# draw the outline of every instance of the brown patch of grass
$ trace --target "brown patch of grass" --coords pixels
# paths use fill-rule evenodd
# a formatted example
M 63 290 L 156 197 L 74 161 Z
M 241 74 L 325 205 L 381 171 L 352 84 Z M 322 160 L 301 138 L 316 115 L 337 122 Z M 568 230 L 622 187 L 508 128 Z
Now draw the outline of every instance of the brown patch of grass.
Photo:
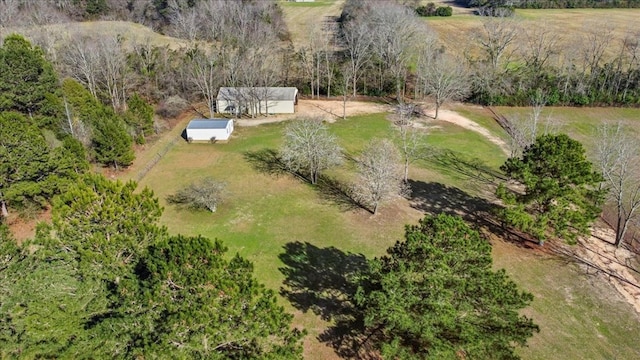
M 542 27 L 552 30 L 560 38 L 561 49 L 568 49 L 575 40 L 585 36 L 587 32 L 596 29 L 602 29 L 611 28 L 613 36 L 610 46 L 609 55 L 613 55 L 619 46 L 620 41 L 632 30 L 637 31 L 637 20 L 640 16 L 640 9 L 547 9 L 541 10 L 517 9 L 514 22 L 526 30 Z M 482 25 L 482 17 L 466 14 L 442 18 L 435 17 L 425 18 L 429 26 L 436 31 L 443 46 L 453 53 L 459 55 L 467 53 L 471 55 L 479 55 L 480 51 L 473 39 L 474 33 L 478 32 Z

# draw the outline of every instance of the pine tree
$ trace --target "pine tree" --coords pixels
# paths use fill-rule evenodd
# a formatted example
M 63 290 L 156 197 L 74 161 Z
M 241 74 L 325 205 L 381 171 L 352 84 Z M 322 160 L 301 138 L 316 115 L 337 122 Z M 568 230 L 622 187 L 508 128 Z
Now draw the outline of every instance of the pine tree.
M 423 218 L 417 226 L 407 226 L 404 241 L 397 243 L 386 251 L 388 255 L 369 261 L 369 269 L 360 273 L 361 283 L 353 301 L 363 314 L 365 329 L 365 341 L 388 359 L 444 359 L 467 358 L 517 359 L 514 346 L 524 346 L 527 339 L 539 329 L 529 318 L 519 315 L 519 311 L 532 302 L 533 295 L 519 291 L 503 270 L 496 271 L 492 270 L 491 246 L 459 217 L 444 215 Z

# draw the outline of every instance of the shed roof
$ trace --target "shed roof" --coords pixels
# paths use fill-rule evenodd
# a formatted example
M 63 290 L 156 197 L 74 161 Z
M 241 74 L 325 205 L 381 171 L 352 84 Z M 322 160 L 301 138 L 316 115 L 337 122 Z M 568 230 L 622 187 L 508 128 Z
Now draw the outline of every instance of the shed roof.
M 226 128 L 229 122 L 234 120 L 224 119 L 193 119 L 188 123 L 187 129 L 222 129 Z
M 286 101 L 284 100 L 294 101 L 298 92 L 297 87 L 220 87 L 217 98 L 219 100 L 234 100 L 238 98 L 249 98 L 253 96 L 263 97 L 266 93 L 269 100 L 275 100 Z

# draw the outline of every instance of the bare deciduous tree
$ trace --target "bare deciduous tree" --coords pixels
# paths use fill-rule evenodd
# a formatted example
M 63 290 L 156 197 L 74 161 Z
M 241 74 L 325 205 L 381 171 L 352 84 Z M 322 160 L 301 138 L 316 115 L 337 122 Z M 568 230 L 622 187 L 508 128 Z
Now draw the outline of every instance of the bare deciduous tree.
M 372 36 L 366 22 L 355 20 L 347 23 L 344 27 L 342 34 L 342 43 L 348 55 L 353 94 L 354 98 L 357 94 L 357 82 L 363 67 L 367 64 L 371 57 Z
M 188 207 L 194 209 L 204 209 L 214 213 L 219 205 L 228 196 L 225 183 L 217 181 L 209 177 L 202 180 L 194 182 L 176 192 L 176 193 L 167 197 L 167 202 Z
M 127 54 L 123 47 L 124 40 L 120 35 L 110 36 L 105 35 L 97 38 L 97 54 L 99 58 L 98 78 L 98 82 L 102 89 L 108 93 L 111 104 L 115 110 L 122 110 L 126 105 L 126 92 L 131 84 L 129 82 L 129 70 L 127 62 Z
M 605 186 L 609 188 L 609 196 L 615 207 L 615 220 L 614 229 L 616 233 L 615 246 L 620 246 L 623 242 L 629 226 L 633 219 L 638 217 L 637 211 L 640 207 L 640 147 L 635 139 L 627 134 L 629 130 L 619 124 L 616 126 L 604 125 L 599 128 L 596 136 L 599 140 L 596 149 L 596 154 L 605 182 Z
M 393 78 L 396 89 L 396 96 L 398 101 L 402 101 L 403 93 L 403 84 L 406 75 L 407 67 L 414 57 L 416 45 L 421 38 L 429 33 L 425 23 L 419 20 L 414 11 L 397 3 L 387 2 L 375 3 L 368 15 L 368 20 L 372 32 L 373 42 L 373 49 Z
M 561 50 L 560 45 L 561 36 L 556 32 L 553 31 L 543 23 L 539 26 L 529 28 L 524 31 L 524 40 L 520 50 L 523 59 L 527 67 L 534 71 L 539 71 L 545 67 L 552 56 L 559 54 Z
M 197 88 L 205 100 L 211 117 L 213 117 L 215 111 L 216 95 L 221 81 L 220 80 L 221 71 L 218 63 L 219 59 L 219 53 L 217 48 L 212 47 L 205 50 L 201 50 L 197 48 L 191 50 L 187 52 L 188 70 L 188 76 L 190 80 Z
M 400 164 L 400 155 L 394 144 L 388 140 L 373 139 L 367 146 L 358 159 L 357 165 L 358 171 L 358 178 L 357 182 L 354 186 L 354 197 L 360 201 L 361 205 L 366 206 L 372 214 L 376 214 L 380 205 L 389 200 L 404 193 L 406 188 L 402 178 L 402 168 Z
M 411 163 L 418 159 L 424 150 L 424 137 L 415 126 L 414 122 L 416 113 L 422 111 L 413 104 L 399 104 L 397 107 L 394 122 L 397 127 L 401 153 L 404 167 L 403 172 L 403 181 L 408 184 L 409 167 Z
M 299 173 L 307 177 L 312 184 L 316 184 L 318 180 L 320 172 L 328 168 L 338 165 L 342 162 L 342 150 L 337 143 L 336 137 L 329 133 L 328 128 L 324 125 L 320 119 L 314 119 L 309 118 L 305 119 L 293 120 L 286 128 L 284 134 L 284 142 L 281 152 L 281 158 L 286 167 L 292 172 Z
M 491 64 L 493 69 L 497 70 L 502 60 L 506 55 L 510 54 L 509 50 L 511 45 L 516 41 L 519 33 L 519 28 L 512 18 L 488 16 L 483 18 L 483 25 L 476 33 L 476 38 L 482 49 L 486 53 L 488 62 Z
M 75 37 L 66 39 L 65 43 L 62 49 L 62 60 L 69 75 L 84 85 L 95 98 L 97 98 L 98 82 L 100 63 L 97 46 L 95 40 L 85 36 L 73 36 Z
M 469 82 L 469 77 L 467 67 L 458 59 L 442 54 L 436 54 L 431 57 L 425 56 L 421 58 L 421 62 L 418 66 L 418 74 L 425 94 L 432 95 L 435 101 L 435 112 L 434 119 L 438 118 L 439 109 L 444 102 L 452 100 L 461 100 L 467 95 L 470 89 Z
M 520 156 L 526 147 L 534 143 L 538 136 L 555 132 L 557 126 L 550 117 L 542 118 L 542 112 L 546 104 L 546 94 L 538 88 L 530 100 L 531 106 L 531 111 L 528 117 L 523 119 L 519 118 L 514 118 L 509 121 L 511 126 L 508 132 L 510 137 L 511 158 Z

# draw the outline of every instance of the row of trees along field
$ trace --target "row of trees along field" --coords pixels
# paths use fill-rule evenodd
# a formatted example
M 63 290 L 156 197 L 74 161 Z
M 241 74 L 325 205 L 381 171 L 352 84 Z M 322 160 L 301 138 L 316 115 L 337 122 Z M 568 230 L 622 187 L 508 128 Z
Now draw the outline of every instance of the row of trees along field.
M 83 35 L 78 25 L 68 25 L 69 31 L 50 31 L 45 27 L 21 27 L 28 9 L 18 7 L 14 28 L 8 22 L 3 33 L 19 28 L 42 48 L 59 73 L 78 80 L 95 96 L 116 109 L 122 107 L 131 92 L 139 92 L 145 99 L 169 104 L 168 108 L 184 106 L 184 101 L 205 100 L 213 111 L 213 101 L 220 86 L 295 86 L 311 96 L 343 96 L 345 101 L 356 95 L 394 96 L 399 99 L 432 97 L 437 106 L 450 98 L 494 105 L 529 105 L 533 96 L 541 93 L 547 105 L 635 105 L 640 99 L 640 33 L 629 31 L 622 37 L 608 24 L 584 24 L 584 32 L 565 37 L 544 26 L 525 26 L 515 17 L 478 17 L 482 25 L 467 32 L 467 41 L 453 49 L 418 17 L 413 8 L 396 1 L 347 1 L 336 27 L 309 29 L 309 42 L 296 48 L 291 44 L 279 3 L 258 1 L 236 2 L 204 0 L 190 2 L 171 1 L 164 9 L 165 20 L 156 28 L 179 39 L 173 46 L 157 46 L 152 39 L 128 38 L 116 32 Z M 269 94 L 253 94 L 248 102 L 262 101 Z M 124 19 L 128 18 L 116 11 L 110 15 Z M 43 24 L 64 20 L 51 18 Z

